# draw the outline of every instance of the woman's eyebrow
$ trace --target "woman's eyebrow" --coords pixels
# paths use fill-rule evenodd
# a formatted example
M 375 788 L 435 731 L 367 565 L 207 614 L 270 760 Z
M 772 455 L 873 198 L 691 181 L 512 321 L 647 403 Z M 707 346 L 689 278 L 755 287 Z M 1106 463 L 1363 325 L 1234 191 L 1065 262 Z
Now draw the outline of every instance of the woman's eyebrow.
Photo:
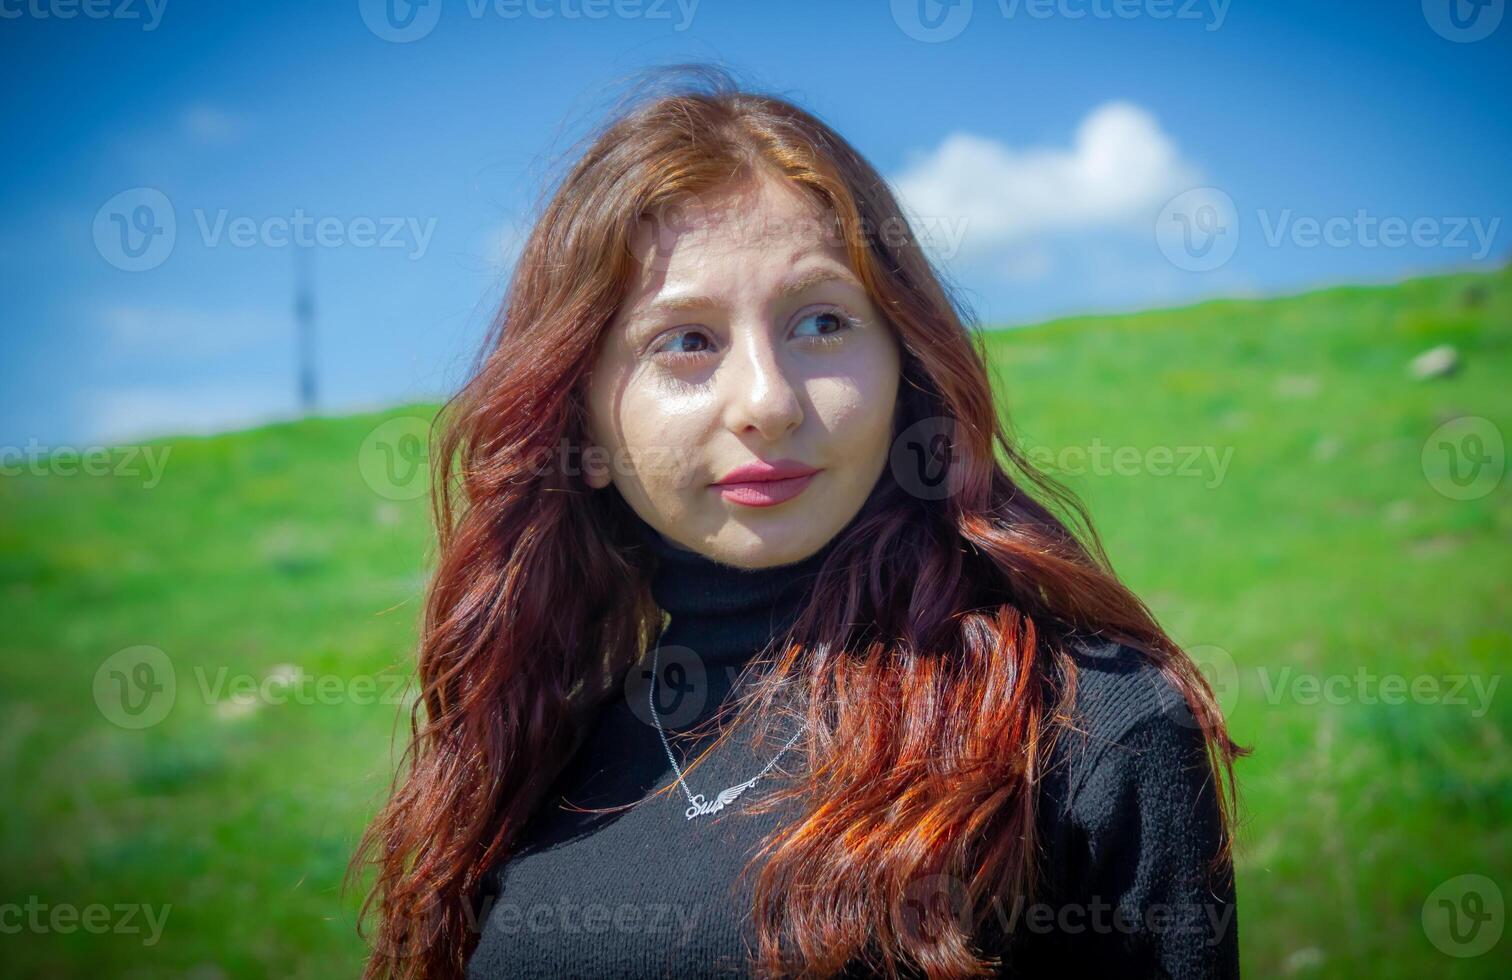
M 847 270 L 831 268 L 819 268 L 806 271 L 782 284 L 776 291 L 776 300 L 785 300 L 827 283 L 834 282 L 860 290 L 864 288 L 854 275 Z M 694 295 L 673 295 L 650 303 L 630 316 L 628 323 L 632 324 L 654 318 L 659 315 L 718 308 L 720 301 L 710 297 Z

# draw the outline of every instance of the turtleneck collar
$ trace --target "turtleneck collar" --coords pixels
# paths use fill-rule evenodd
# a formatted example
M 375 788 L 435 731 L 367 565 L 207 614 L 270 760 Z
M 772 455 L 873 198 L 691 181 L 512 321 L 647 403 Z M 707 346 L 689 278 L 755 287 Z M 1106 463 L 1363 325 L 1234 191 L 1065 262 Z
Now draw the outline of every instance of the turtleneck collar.
M 815 575 L 838 542 L 838 535 L 805 560 L 777 566 L 750 570 L 728 565 L 670 543 L 642 521 L 641 532 L 658 561 L 650 586 L 657 605 L 671 615 L 671 621 L 660 641 L 665 645 L 681 645 L 697 651 L 704 663 L 738 666 L 762 650 L 773 636 L 789 627 L 796 618 Z

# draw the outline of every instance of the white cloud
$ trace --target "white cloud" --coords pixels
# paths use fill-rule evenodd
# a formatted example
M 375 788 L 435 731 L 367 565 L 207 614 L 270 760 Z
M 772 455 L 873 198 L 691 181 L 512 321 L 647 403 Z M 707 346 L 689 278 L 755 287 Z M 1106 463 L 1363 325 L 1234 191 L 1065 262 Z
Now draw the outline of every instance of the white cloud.
M 1024 248 L 1011 251 L 998 266 L 1002 274 L 1009 281 L 1023 283 L 1039 281 L 1048 277 L 1053 270 L 1055 263 L 1049 252 L 1042 248 Z
M 1149 112 L 1128 102 L 1114 101 L 1095 108 L 1077 127 L 1071 146 L 1015 149 L 992 139 L 964 132 L 950 134 L 937 148 L 921 156 L 891 181 L 911 219 L 920 227 L 964 219 L 967 223 L 961 251 L 990 254 L 1008 245 L 1059 232 L 1118 227 L 1149 231 L 1145 224 L 1173 195 L 1201 181 L 1199 170 L 1185 159 Z
M 182 131 L 193 142 L 204 145 L 223 145 L 235 142 L 243 136 L 249 127 L 244 120 L 219 107 L 204 103 L 197 103 L 186 108 L 181 114 L 180 125 Z
M 129 440 L 163 435 L 212 433 L 297 416 L 293 406 L 296 397 L 292 384 L 287 390 L 268 386 L 213 382 L 195 382 L 187 384 L 133 387 L 91 392 L 87 397 L 85 407 L 90 437 L 106 443 L 119 443 Z
M 188 358 L 207 356 L 260 346 L 286 347 L 293 334 L 292 314 L 249 309 L 210 310 L 179 307 L 157 308 L 114 305 L 101 309 L 99 317 L 108 341 L 129 352 L 142 352 Z

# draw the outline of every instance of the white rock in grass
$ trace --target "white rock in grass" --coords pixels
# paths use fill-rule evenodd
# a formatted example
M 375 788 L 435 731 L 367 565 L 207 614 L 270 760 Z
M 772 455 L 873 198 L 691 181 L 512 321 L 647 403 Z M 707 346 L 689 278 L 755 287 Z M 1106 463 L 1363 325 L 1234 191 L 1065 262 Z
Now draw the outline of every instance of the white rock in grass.
M 1320 968 L 1325 961 L 1325 956 L 1322 950 L 1316 947 L 1304 947 L 1294 951 L 1287 956 L 1283 963 L 1283 971 L 1289 975 Z
M 229 721 L 239 719 L 251 714 L 257 710 L 260 704 L 255 698 L 244 695 L 236 695 L 229 698 L 217 701 L 214 708 L 215 717 L 221 721 Z
M 1409 369 L 1411 376 L 1418 380 L 1424 380 L 1451 375 L 1458 369 L 1460 362 L 1459 354 L 1453 346 L 1445 344 L 1429 349 L 1412 360 Z
M 1321 389 L 1321 381 L 1317 376 L 1309 375 L 1284 375 L 1275 380 L 1275 394 L 1279 397 L 1289 399 L 1306 399 L 1315 397 Z
M 302 669 L 297 665 L 284 663 L 276 665 L 270 669 L 267 677 L 270 682 L 283 686 L 296 682 L 302 674 Z

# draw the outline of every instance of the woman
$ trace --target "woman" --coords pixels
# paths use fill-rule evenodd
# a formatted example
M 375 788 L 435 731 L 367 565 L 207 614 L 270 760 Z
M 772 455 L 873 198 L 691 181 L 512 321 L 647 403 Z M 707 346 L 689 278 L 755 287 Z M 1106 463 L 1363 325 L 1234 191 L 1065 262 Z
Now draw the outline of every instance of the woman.
M 448 405 L 436 454 L 439 560 L 426 605 L 409 763 L 358 853 L 376 863 L 377 928 L 368 977 L 1037 975 L 1045 969 L 1116 968 L 1131 975 L 1236 975 L 1237 937 L 1229 856 L 1233 745 L 1200 673 L 1114 574 L 1077 503 L 1025 463 L 997 414 L 985 361 L 879 175 L 832 129 L 786 101 L 743 92 L 718 72 L 617 113 L 560 182 L 524 247 L 501 315 L 467 387 Z

